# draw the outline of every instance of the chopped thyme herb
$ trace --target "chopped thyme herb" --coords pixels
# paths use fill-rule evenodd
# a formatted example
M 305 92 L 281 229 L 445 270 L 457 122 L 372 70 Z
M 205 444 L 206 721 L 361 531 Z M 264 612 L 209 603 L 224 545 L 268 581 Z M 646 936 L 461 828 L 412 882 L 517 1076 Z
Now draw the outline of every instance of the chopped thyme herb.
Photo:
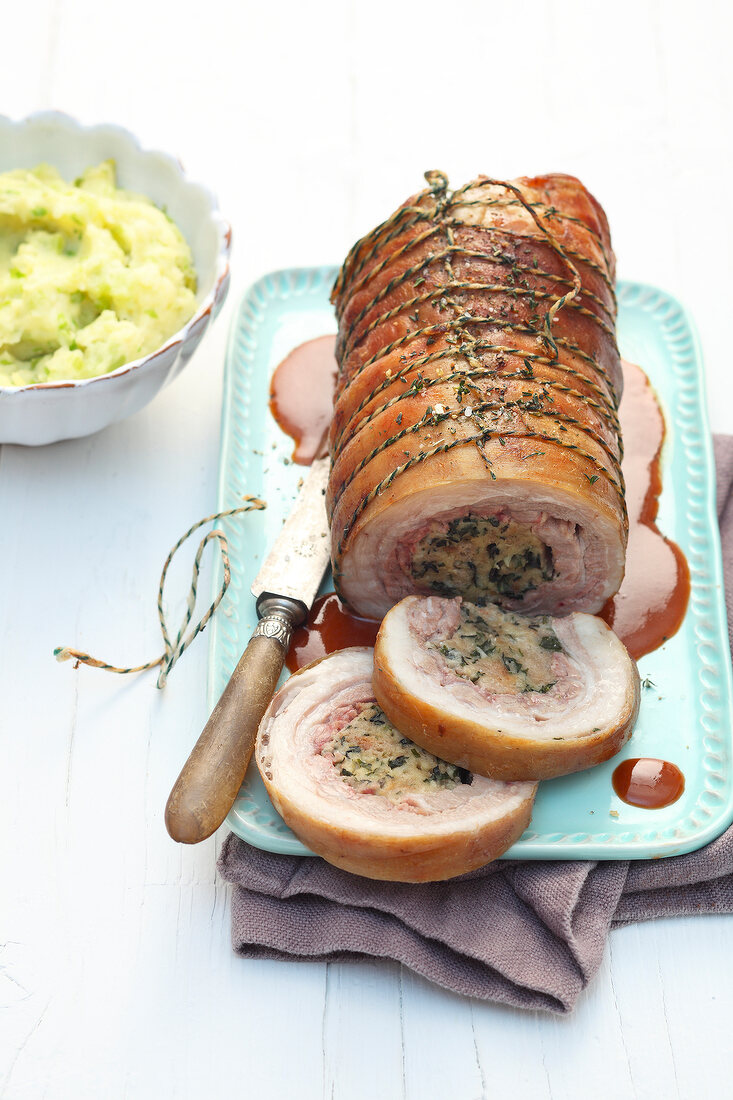
M 336 772 L 356 793 L 369 796 L 379 795 L 397 803 L 407 795 L 452 789 L 458 784 L 471 783 L 472 777 L 470 773 L 420 748 L 394 728 L 375 702 L 361 704 L 356 715 L 352 718 L 320 748 L 320 755 L 332 764 Z M 404 752 L 394 751 L 398 746 L 404 747 Z
M 550 640 L 551 628 L 546 617 L 525 616 L 503 611 L 495 605 L 484 603 L 485 610 L 480 609 L 482 600 L 463 601 L 460 610 L 460 621 L 449 636 L 429 641 L 426 648 L 441 654 L 451 674 L 494 692 L 520 695 L 530 693 L 547 694 L 558 682 L 552 674 L 553 662 L 552 651 L 539 644 L 543 636 Z
M 536 589 L 542 581 L 551 580 L 554 576 L 551 551 L 536 537 L 512 521 L 503 522 L 496 516 L 480 517 L 468 514 L 443 524 L 435 522 L 428 533 L 415 545 L 409 575 L 415 580 L 428 581 L 425 590 L 444 596 L 460 596 L 478 603 L 486 592 L 513 599 L 522 598 L 524 593 Z

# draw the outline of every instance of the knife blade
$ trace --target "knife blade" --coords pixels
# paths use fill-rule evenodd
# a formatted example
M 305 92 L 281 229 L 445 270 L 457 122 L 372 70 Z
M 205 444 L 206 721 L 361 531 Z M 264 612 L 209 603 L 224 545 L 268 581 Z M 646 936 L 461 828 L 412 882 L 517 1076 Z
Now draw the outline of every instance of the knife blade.
M 329 538 L 324 498 L 330 463 L 327 458 L 314 461 L 295 504 L 250 589 L 256 599 L 258 623 L 230 679 L 174 785 L 166 805 L 165 822 L 171 838 L 182 843 L 198 843 L 212 834 L 221 824 L 237 796 L 252 755 L 258 726 L 275 690 L 284 663 L 293 629 L 305 622 L 329 562 Z
M 251 588 L 252 593 L 259 602 L 269 594 L 300 601 L 309 611 L 320 585 L 328 560 L 328 524 L 325 507 L 325 494 L 329 470 L 329 458 L 316 459 L 311 466 L 295 505 L 265 560 Z

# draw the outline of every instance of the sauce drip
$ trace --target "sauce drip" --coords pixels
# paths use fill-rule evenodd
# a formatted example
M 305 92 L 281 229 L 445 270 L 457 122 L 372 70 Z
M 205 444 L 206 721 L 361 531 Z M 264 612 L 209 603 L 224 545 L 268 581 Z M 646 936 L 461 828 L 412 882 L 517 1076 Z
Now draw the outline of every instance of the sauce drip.
M 334 592 L 325 595 L 316 600 L 305 624 L 294 632 L 286 661 L 289 671 L 294 672 L 313 661 L 338 650 L 354 646 L 374 646 L 380 622 L 359 618 L 350 612 Z
M 319 337 L 299 345 L 282 361 L 273 374 L 270 387 L 270 409 L 275 419 L 284 432 L 292 437 L 296 445 L 292 457 L 294 462 L 301 465 L 310 465 L 314 460 L 327 454 L 327 437 L 333 410 L 333 399 L 337 366 L 335 358 L 336 335 Z
M 626 482 L 626 498 L 630 524 L 625 576 L 620 591 L 605 604 L 601 616 L 622 640 L 633 658 L 637 659 L 659 647 L 679 629 L 687 609 L 690 587 L 689 570 L 684 555 L 678 546 L 660 533 L 655 523 L 661 489 L 660 456 L 665 430 L 663 415 L 645 373 L 632 363 L 624 362 L 624 391 L 619 411 L 624 447 L 622 469 Z
M 620 799 L 626 803 L 644 808 L 662 808 L 675 802 L 683 793 L 685 784 L 684 775 L 676 765 L 663 760 L 651 758 L 634 758 L 622 762 L 614 771 L 612 777 L 613 788 Z

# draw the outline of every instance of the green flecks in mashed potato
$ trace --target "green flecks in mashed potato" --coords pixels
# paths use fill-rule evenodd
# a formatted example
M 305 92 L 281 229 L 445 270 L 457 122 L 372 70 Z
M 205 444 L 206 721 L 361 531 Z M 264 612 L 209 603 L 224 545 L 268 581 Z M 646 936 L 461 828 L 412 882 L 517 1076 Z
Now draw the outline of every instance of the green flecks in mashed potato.
M 91 168 L 70 185 L 53 168 L 47 165 L 0 174 L 0 386 L 19 386 L 42 382 L 83 379 L 104 374 L 155 350 L 187 322 L 195 310 L 196 277 L 190 249 L 175 224 L 148 198 L 118 189 L 113 160 Z

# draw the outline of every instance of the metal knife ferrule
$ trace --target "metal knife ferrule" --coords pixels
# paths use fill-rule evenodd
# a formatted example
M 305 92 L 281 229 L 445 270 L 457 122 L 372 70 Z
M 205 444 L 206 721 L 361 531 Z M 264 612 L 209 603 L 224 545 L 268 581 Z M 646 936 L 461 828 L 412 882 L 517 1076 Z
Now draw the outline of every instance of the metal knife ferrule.
M 267 593 L 263 593 L 258 599 L 256 607 L 259 620 L 252 637 L 263 636 L 278 641 L 286 652 L 289 647 L 293 629 L 303 624 L 307 618 L 308 610 L 305 604 L 300 601 Z

